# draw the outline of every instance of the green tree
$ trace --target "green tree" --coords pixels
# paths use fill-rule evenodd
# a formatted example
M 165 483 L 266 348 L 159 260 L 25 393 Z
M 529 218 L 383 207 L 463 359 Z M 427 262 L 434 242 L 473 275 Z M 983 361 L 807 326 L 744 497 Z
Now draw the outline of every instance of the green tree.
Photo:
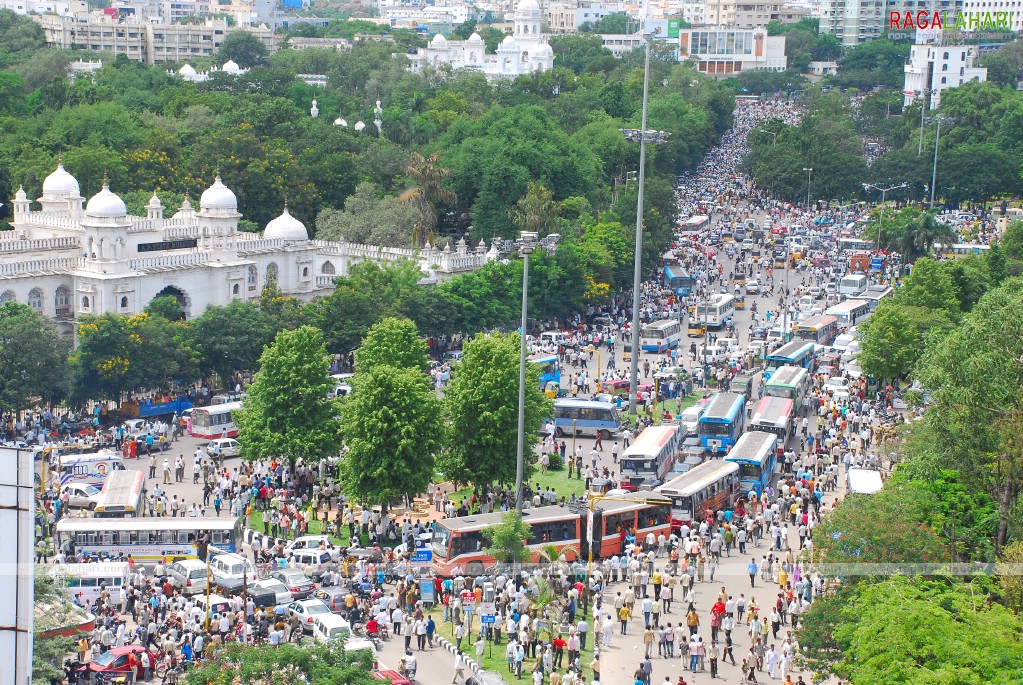
M 281 685 L 285 683 L 308 683 L 312 685 L 334 685 L 339 682 L 348 685 L 373 685 L 380 682 L 372 675 L 373 657 L 367 650 L 346 651 L 342 642 L 325 645 L 299 646 L 284 644 L 274 650 L 258 645 L 249 646 L 232 643 L 218 650 L 211 659 L 202 661 L 197 668 L 187 673 L 186 685 L 232 685 L 238 681 L 253 685 Z
M 415 325 L 410 319 L 385 318 L 370 328 L 361 346 L 356 352 L 356 363 L 359 370 L 369 370 L 382 366 L 389 366 L 399 369 L 411 369 L 421 373 L 424 380 L 428 365 L 426 344 L 421 338 Z
M 458 483 L 472 483 L 487 491 L 495 483 L 514 483 L 516 472 L 516 455 L 518 428 L 519 335 L 478 335 L 464 345 L 462 359 L 452 372 L 452 380 L 445 394 L 446 408 L 451 430 L 449 449 L 441 461 L 441 469 L 448 478 Z M 525 416 L 525 448 L 527 460 L 538 439 L 538 432 L 544 419 L 552 415 L 552 402 L 542 394 L 539 385 L 539 370 L 530 364 L 527 368 Z
M 532 536 L 532 530 L 529 524 L 525 523 L 521 514 L 514 509 L 503 513 L 502 522 L 484 529 L 483 534 L 489 545 L 484 551 L 490 556 L 494 557 L 499 563 L 528 563 L 533 559 L 528 544 Z
M 333 386 L 328 373 L 329 364 L 321 332 L 310 326 L 303 326 L 295 330 L 282 331 L 260 357 L 260 370 L 255 376 L 237 419 L 244 457 L 249 460 L 265 460 L 285 456 L 293 465 L 299 458 L 308 461 L 337 454 L 341 443 L 337 422 L 337 406 L 327 396 Z
M 559 205 L 553 198 L 552 192 L 542 184 L 529 182 L 526 194 L 518 200 L 509 212 L 509 217 L 514 225 L 521 231 L 530 231 L 542 236 L 549 232 L 560 211 Z
M 1005 251 L 1000 243 L 994 243 L 986 254 L 985 259 L 986 264 L 992 285 L 996 287 L 1004 281 L 1008 275 L 1008 265 Z
M 1007 256 L 1013 259 L 1023 259 L 1023 221 L 1018 220 L 1009 223 L 1001 237 L 1001 244 Z
M 269 318 L 256 303 L 245 301 L 236 301 L 224 307 L 211 306 L 200 316 L 188 323 L 188 333 L 192 347 L 198 353 L 200 368 L 204 374 L 216 373 L 223 379 L 230 379 L 235 371 L 255 371 L 265 347 L 273 342 L 274 333 Z
M 410 245 L 421 221 L 421 208 L 393 196 L 379 197 L 377 187 L 369 182 L 359 183 L 352 195 L 346 200 L 344 210 L 323 209 L 316 218 L 317 237 L 326 240 L 344 240 L 355 243 L 381 245 L 391 247 L 406 247 Z
M 80 616 L 73 615 L 70 600 L 62 590 L 55 585 L 47 570 L 41 570 L 34 575 L 34 599 L 37 615 L 35 619 L 32 655 L 32 685 L 50 685 L 64 678 L 63 664 L 67 654 L 75 650 L 75 638 L 61 635 L 59 631 L 63 630 L 82 620 L 84 613 Z
M 414 150 L 410 155 L 407 170 L 408 177 L 416 184 L 402 193 L 400 197 L 401 202 L 411 203 L 419 210 L 420 220 L 413 243 L 417 246 L 425 245 L 429 235 L 437 225 L 438 221 L 436 203 L 452 205 L 458 200 L 456 194 L 442 185 L 451 174 L 451 169 L 440 166 L 439 161 L 442 152 L 437 151 L 427 157 Z
M 175 321 L 184 318 L 184 312 L 181 304 L 177 298 L 171 295 L 157 297 L 150 301 L 144 310 L 148 314 L 155 316 L 160 316 L 169 321 Z
M 5 371 L 0 377 L 0 405 L 7 410 L 20 410 L 29 408 L 35 404 L 35 398 L 41 397 L 45 403 L 58 403 L 67 396 L 71 379 L 68 357 L 71 348 L 67 340 L 61 337 L 53 324 L 26 305 L 13 302 L 5 302 L 0 307 L 0 365 Z
M 599 34 L 623 34 L 630 33 L 633 20 L 626 13 L 613 13 L 602 16 L 594 25 L 593 32 Z
M 268 50 L 260 38 L 254 34 L 244 30 L 236 30 L 229 33 L 222 42 L 214 58 L 215 64 L 222 65 L 231 59 L 243 68 L 250 68 L 262 65 L 267 62 Z
M 901 378 L 908 374 L 921 354 L 921 335 L 905 315 L 904 306 L 891 301 L 884 301 L 869 319 L 860 326 L 863 333 L 861 350 L 857 358 L 864 372 L 872 377 L 885 380 Z
M 904 279 L 903 285 L 896 294 L 896 301 L 903 304 L 935 310 L 945 310 L 954 316 L 960 312 L 959 301 L 955 283 L 951 275 L 942 263 L 928 258 L 920 258 L 914 265 L 908 277 Z
M 420 368 L 391 366 L 374 362 L 365 368 L 360 366 L 352 382 L 352 393 L 342 401 L 341 431 L 346 448 L 340 467 L 339 478 L 345 492 L 363 502 L 381 503 L 385 513 L 388 505 L 402 495 L 413 497 L 425 491 L 433 476 L 434 457 L 443 445 L 443 426 L 441 420 L 441 403 Z M 396 341 L 374 331 L 380 326 L 392 328 L 386 320 L 373 329 L 357 355 L 360 362 L 367 357 L 379 357 L 387 353 Z

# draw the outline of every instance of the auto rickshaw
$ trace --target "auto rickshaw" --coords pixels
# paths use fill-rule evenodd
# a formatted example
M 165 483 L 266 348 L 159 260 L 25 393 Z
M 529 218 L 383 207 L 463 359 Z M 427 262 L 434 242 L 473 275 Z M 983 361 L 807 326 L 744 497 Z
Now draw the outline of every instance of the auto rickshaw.
M 701 337 L 706 335 L 707 329 L 706 323 L 694 320 L 690 320 L 687 329 L 687 337 Z
M 741 294 L 734 295 L 734 308 L 737 310 L 744 310 L 746 307 L 745 299 L 745 295 Z
M 566 396 L 568 393 L 567 389 L 562 387 L 559 381 L 551 380 L 546 383 L 544 389 L 544 393 L 547 398 L 552 399 Z

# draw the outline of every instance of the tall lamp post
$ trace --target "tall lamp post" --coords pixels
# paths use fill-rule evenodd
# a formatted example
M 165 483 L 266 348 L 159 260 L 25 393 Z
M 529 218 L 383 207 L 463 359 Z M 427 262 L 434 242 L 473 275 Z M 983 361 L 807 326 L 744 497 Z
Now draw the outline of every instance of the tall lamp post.
M 635 246 L 633 312 L 631 338 L 632 349 L 631 360 L 631 380 L 629 396 L 629 411 L 634 417 L 637 412 L 637 396 L 639 373 L 640 335 L 640 292 L 642 276 L 643 220 L 645 174 L 645 164 L 647 125 L 647 113 L 649 89 L 650 56 L 653 34 L 647 36 L 645 51 L 643 90 L 640 137 L 640 151 Z
M 881 208 L 879 215 L 879 221 L 877 238 L 876 243 L 876 249 L 880 251 L 880 239 L 883 228 L 883 212 L 885 204 L 886 193 L 898 189 L 906 188 L 908 184 L 903 183 L 886 187 L 863 183 L 864 190 L 874 190 L 882 193 Z
M 937 171 L 938 155 L 941 127 L 943 123 L 950 125 L 955 124 L 952 118 L 939 115 L 935 119 L 937 123 L 934 157 L 932 172 L 932 179 L 930 197 L 930 208 L 933 212 L 934 207 L 936 186 L 936 175 Z
M 524 456 L 525 440 L 525 404 L 526 382 L 527 346 L 526 338 L 527 326 L 528 289 L 529 256 L 536 250 L 538 243 L 538 233 L 522 231 L 516 242 L 519 254 L 523 257 L 523 275 L 520 343 L 517 446 L 516 459 L 516 510 L 521 513 L 523 505 Z
M 810 205 L 810 193 L 812 168 L 804 167 L 802 170 L 807 173 L 808 177 L 807 184 L 807 198 L 806 203 L 807 207 L 807 211 L 809 211 Z
M 918 150 L 918 157 L 922 156 L 923 134 L 924 130 L 925 114 L 927 107 L 927 102 L 926 97 L 932 94 L 932 89 L 925 89 L 916 93 L 923 97 L 921 97 L 921 116 L 919 137 Z

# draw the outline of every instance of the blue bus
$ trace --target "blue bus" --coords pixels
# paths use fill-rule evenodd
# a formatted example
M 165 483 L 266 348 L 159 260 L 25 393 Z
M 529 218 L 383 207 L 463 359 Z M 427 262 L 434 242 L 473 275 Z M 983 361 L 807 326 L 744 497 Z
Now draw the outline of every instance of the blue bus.
M 746 433 L 738 440 L 725 457 L 725 461 L 733 462 L 739 465 L 740 488 L 743 495 L 754 492 L 761 498 L 766 487 L 771 485 L 777 459 L 778 437 L 772 433 L 757 431 L 751 431 Z
M 745 397 L 740 394 L 723 392 L 715 394 L 711 399 L 699 421 L 698 433 L 702 446 L 713 455 L 726 453 L 739 438 L 743 432 L 745 420 L 745 414 L 744 409 Z
M 666 265 L 664 268 L 664 274 L 667 285 L 674 290 L 677 295 L 682 296 L 689 296 L 692 294 L 695 280 L 683 267 L 676 265 Z
M 815 343 L 804 340 L 793 340 L 767 355 L 764 376 L 765 380 L 769 380 L 776 369 L 782 366 L 793 366 L 812 370 L 814 359 Z
M 528 361 L 540 367 L 539 388 L 544 391 L 548 382 L 553 381 L 559 383 L 561 379 L 559 357 L 555 354 L 538 354 L 530 357 Z
M 570 398 L 554 400 L 554 412 L 555 436 L 560 437 L 570 435 L 584 436 L 601 434 L 602 439 L 607 440 L 623 429 L 618 408 L 614 403 Z

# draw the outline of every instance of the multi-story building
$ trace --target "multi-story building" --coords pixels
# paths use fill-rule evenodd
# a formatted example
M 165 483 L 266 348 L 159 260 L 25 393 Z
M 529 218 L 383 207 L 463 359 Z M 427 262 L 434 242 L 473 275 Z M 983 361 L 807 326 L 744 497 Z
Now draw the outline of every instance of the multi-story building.
M 679 58 L 683 60 L 692 57 L 697 59 L 697 67 L 700 72 L 719 77 L 732 76 L 746 70 L 764 69 L 774 71 L 784 71 L 787 67 L 784 36 L 768 36 L 765 28 L 745 29 L 719 28 L 690 28 L 680 30 Z
M 806 8 L 789 6 L 782 2 L 766 2 L 758 0 L 738 0 L 734 17 L 734 27 L 750 29 L 765 26 L 770 22 L 778 22 L 784 24 L 792 24 L 810 16 L 810 10 Z
M 922 98 L 927 109 L 939 108 L 942 92 L 971 81 L 986 81 L 987 69 L 973 66 L 974 46 L 961 45 L 953 46 L 945 46 L 937 44 L 912 45 L 909 60 L 905 66 L 904 91 L 904 104 L 908 106 L 915 101 Z
M 241 30 L 253 33 L 272 51 L 276 48 L 275 35 L 266 25 L 230 27 L 225 19 L 208 19 L 202 24 L 155 24 L 132 18 L 93 14 L 72 16 L 43 15 L 33 18 L 42 26 L 46 45 L 62 48 L 82 48 L 94 51 L 105 51 L 148 64 L 185 61 L 211 56 L 218 48 L 230 31 Z
M 7 9 L 21 15 L 36 14 L 47 14 L 68 15 L 80 12 L 88 12 L 87 3 L 83 0 L 0 0 L 0 9 Z
M 704 23 L 709 26 L 730 26 L 735 23 L 737 4 L 736 0 L 705 0 L 705 19 Z
M 574 33 L 585 23 L 594 24 L 607 15 L 625 12 L 623 4 L 616 2 L 594 2 L 590 0 L 563 0 L 547 3 L 544 8 L 544 17 L 547 30 L 552 33 Z
M 197 212 L 186 198 L 180 210 L 168 219 L 155 193 L 146 208 L 146 217 L 129 215 L 121 198 L 105 186 L 86 203 L 78 182 L 61 164 L 44 182 L 36 210 L 22 188 L 13 201 L 13 230 L 0 232 L 0 302 L 19 301 L 57 322 L 63 332 L 70 335 L 76 318 L 86 314 L 137 314 L 155 297 L 168 294 L 178 298 L 187 319 L 200 315 L 210 306 L 257 298 L 266 282 L 274 281 L 284 293 L 305 299 L 332 291 L 334 277 L 346 275 L 352 263 L 366 259 L 383 263 L 407 258 L 421 263 L 425 278 L 442 279 L 458 272 L 475 270 L 497 255 L 493 249 L 488 253 L 483 243 L 473 250 L 461 240 L 457 248 L 415 250 L 364 245 L 310 239 L 304 225 L 284 208 L 282 214 L 267 224 L 262 234 L 239 232 L 237 196 L 218 178 L 202 194 Z
M 986 31 L 1010 31 L 1018 34 L 1023 31 L 1023 0 L 963 0 L 961 8 L 964 15 L 963 22 L 966 26 L 963 32 Z M 988 28 L 981 26 L 982 19 L 986 16 L 988 22 L 994 21 L 996 16 L 1001 16 L 1005 25 Z M 956 27 L 951 17 L 948 22 L 953 26 L 946 26 L 947 30 Z M 970 22 L 971 17 L 978 23 L 971 25 Z M 999 15 L 995 13 L 1004 13 Z
M 822 0 L 820 11 L 820 31 L 834 35 L 843 46 L 852 46 L 864 43 L 891 32 L 900 33 L 901 22 L 892 23 L 892 17 L 896 15 L 904 17 L 908 11 L 914 16 L 919 12 L 925 12 L 931 18 L 935 12 L 954 19 L 964 0 Z M 914 33 L 911 28 L 908 33 Z

